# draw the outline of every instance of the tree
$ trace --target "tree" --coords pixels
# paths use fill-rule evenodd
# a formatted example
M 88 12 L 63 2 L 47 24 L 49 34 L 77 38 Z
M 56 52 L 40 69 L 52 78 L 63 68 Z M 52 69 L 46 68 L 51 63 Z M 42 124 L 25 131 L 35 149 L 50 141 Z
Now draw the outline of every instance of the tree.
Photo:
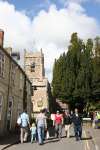
M 95 57 L 99 57 L 100 59 L 100 37 L 97 36 L 94 40 L 94 46 L 95 54 L 94 52 L 95 56 Z
M 78 39 L 77 33 L 73 33 L 71 36 L 70 44 L 68 48 L 68 52 L 61 55 L 58 60 L 56 60 L 54 65 L 53 72 L 53 78 L 52 82 L 53 90 L 53 94 L 54 96 L 63 100 L 70 103 L 70 105 L 74 107 L 77 106 L 82 106 L 79 108 L 83 108 L 83 106 L 86 106 L 88 110 L 88 108 L 91 103 L 95 104 L 94 103 L 93 97 L 95 99 L 99 99 L 100 101 L 100 39 L 98 36 L 95 40 L 94 47 L 94 52 L 93 49 L 93 40 L 89 38 L 85 44 L 79 37 Z
M 93 71 L 92 66 L 92 56 L 91 58 L 92 53 L 93 43 L 92 39 L 88 39 L 86 45 L 85 45 L 81 55 L 81 64 L 78 75 L 76 81 L 75 89 L 74 94 L 75 96 L 80 98 L 82 104 L 87 106 L 87 110 L 88 109 L 90 98 L 91 100 L 91 94 L 92 94 L 91 90 L 92 84 L 92 69 Z
M 70 101 L 71 106 L 72 105 L 76 105 L 74 104 L 79 103 L 77 99 L 76 101 L 75 92 L 74 92 L 75 90 L 76 80 L 79 73 L 79 71 L 81 63 L 81 55 L 83 48 L 83 42 L 82 40 L 78 38 L 77 33 L 73 33 L 71 37 L 70 45 L 69 46 L 67 55 L 66 60 L 67 58 L 67 63 L 66 76 L 67 82 L 66 80 L 67 90 L 67 96 Z
M 66 62 L 66 56 L 64 52 L 63 55 L 60 56 L 58 60 L 55 60 L 53 71 L 53 78 L 52 83 L 53 91 L 53 95 L 58 98 L 64 99 L 66 95 L 64 94 L 66 94 L 65 91 L 65 75 L 66 65 L 65 60 Z
M 59 73 L 58 69 L 59 71 L 58 62 L 55 58 L 55 61 L 53 69 L 53 78 L 52 82 L 53 92 L 53 96 L 57 97 L 60 89 L 60 82 L 59 77 Z
M 93 65 L 93 74 L 92 87 L 93 89 L 91 90 L 93 90 L 92 94 L 93 92 L 93 98 L 99 100 L 100 100 L 100 37 L 96 37 L 94 41 L 94 50 Z

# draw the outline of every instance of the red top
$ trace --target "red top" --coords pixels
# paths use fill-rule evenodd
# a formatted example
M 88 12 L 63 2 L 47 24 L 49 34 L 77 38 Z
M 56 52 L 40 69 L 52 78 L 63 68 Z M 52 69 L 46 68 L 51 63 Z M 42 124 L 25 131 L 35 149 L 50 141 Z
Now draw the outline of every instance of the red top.
M 55 123 L 57 124 L 61 124 L 62 122 L 62 115 L 55 115 Z

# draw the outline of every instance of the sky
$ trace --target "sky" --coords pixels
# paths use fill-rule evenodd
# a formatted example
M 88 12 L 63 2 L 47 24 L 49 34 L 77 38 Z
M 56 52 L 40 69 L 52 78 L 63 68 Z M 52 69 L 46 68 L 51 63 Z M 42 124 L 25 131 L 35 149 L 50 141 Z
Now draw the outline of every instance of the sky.
M 5 33 L 4 44 L 5 47 L 11 47 L 16 51 L 20 51 L 21 57 L 21 64 L 23 64 L 23 55 L 24 49 L 27 49 L 27 51 L 38 51 L 42 48 L 43 50 L 45 63 L 46 77 L 49 77 L 48 78 L 51 83 L 52 79 L 52 72 L 54 61 L 54 59 L 59 57 L 63 52 L 67 52 L 67 48 L 69 44 L 71 34 L 74 32 L 77 32 L 79 37 L 85 40 L 92 37 L 93 38 L 100 35 L 100 0 L 0 0 L 0 29 L 3 29 Z

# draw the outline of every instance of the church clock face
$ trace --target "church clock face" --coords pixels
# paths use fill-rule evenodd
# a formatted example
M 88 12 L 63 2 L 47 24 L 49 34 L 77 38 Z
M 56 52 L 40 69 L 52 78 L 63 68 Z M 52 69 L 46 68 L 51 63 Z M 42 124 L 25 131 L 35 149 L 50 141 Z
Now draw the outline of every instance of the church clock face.
M 42 107 L 43 105 L 43 99 L 41 97 L 41 99 L 37 101 L 37 105 L 38 107 Z

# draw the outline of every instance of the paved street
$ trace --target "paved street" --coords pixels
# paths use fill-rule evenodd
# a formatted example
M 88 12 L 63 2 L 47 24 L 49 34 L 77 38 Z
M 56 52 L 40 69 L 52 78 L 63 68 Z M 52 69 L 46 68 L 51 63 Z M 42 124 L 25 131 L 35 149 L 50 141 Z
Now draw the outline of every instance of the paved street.
M 17 149 L 22 150 L 34 150 L 32 149 L 36 150 L 34 149 L 41 150 L 65 150 L 66 148 L 70 150 L 73 150 L 75 148 L 77 150 L 85 150 L 85 142 L 83 141 L 76 142 L 73 138 L 68 139 L 64 138 L 60 141 L 59 141 L 55 139 L 54 140 L 46 141 L 44 145 L 40 146 L 36 143 L 31 144 L 31 143 L 18 144 L 11 147 L 6 150 L 19 150 Z
M 34 149 L 39 150 L 66 150 L 64 149 L 73 150 L 98 150 L 100 149 L 96 149 L 96 148 L 89 134 L 87 133 L 89 132 L 84 130 L 83 133 L 83 139 L 80 141 L 75 141 L 75 139 L 72 135 L 72 137 L 68 139 L 69 138 L 63 137 L 60 141 L 58 140 L 53 138 L 45 141 L 44 145 L 41 146 L 36 143 L 31 144 L 29 141 L 29 143 L 19 144 L 14 145 L 6 149 L 9 150 L 33 150 L 33 149 L 36 150 Z

